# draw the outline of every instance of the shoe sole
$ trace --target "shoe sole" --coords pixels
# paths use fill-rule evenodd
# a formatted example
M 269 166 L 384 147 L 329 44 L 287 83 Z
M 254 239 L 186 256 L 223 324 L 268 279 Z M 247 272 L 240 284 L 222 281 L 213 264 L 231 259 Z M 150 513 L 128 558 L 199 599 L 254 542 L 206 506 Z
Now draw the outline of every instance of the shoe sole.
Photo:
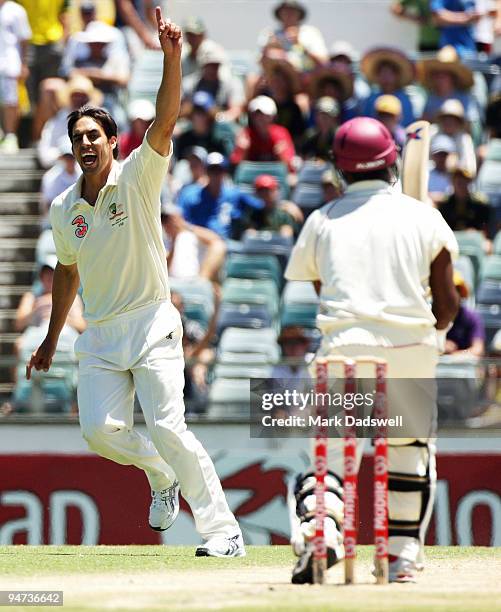
M 296 575 L 293 574 L 291 580 L 292 584 L 313 584 L 313 555 L 311 555 L 307 565 L 301 573 Z M 327 569 L 328 569 L 337 563 L 338 559 L 333 549 L 329 548 L 327 550 Z
M 210 553 L 208 548 L 197 548 L 195 552 L 195 557 L 208 557 L 227 558 L 246 557 L 246 550 L 239 549 L 234 553 L 229 555 L 227 554 Z
M 150 523 L 149 526 L 152 530 L 159 532 L 162 532 L 168 530 L 173 525 L 177 518 L 179 514 L 179 507 L 178 509 L 169 525 L 165 527 L 157 526 L 152 526 Z

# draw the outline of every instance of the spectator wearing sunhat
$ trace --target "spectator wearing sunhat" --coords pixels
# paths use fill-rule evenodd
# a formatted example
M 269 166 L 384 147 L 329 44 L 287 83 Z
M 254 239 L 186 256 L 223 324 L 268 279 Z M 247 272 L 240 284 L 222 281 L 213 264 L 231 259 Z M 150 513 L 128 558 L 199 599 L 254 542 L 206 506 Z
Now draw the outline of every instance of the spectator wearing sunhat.
M 305 76 L 305 80 L 307 84 L 307 89 L 310 99 L 310 105 L 313 111 L 316 100 L 325 97 L 330 97 L 335 99 L 338 103 L 340 108 L 339 121 L 341 123 L 353 118 L 358 114 L 358 101 L 354 95 L 354 89 L 355 83 L 352 68 L 342 61 L 335 61 L 324 65 L 312 71 Z M 313 123 L 313 113 L 311 119 Z
M 282 354 L 282 363 L 275 365 L 272 370 L 271 374 L 271 378 L 277 381 L 283 381 L 289 390 L 292 383 L 295 390 L 299 392 L 304 392 L 311 389 L 311 378 L 307 366 L 312 359 L 314 355 L 310 352 L 311 340 L 302 327 L 295 325 L 289 325 L 282 328 L 278 341 L 280 345 Z
M 242 216 L 248 215 L 248 209 L 255 208 L 259 209 L 263 207 L 263 202 L 251 195 L 242 192 L 239 188 L 232 185 L 227 181 L 229 166 L 228 161 L 219 153 L 215 152 L 208 155 L 206 163 L 208 180 L 206 184 L 194 183 L 186 186 L 178 194 L 177 203 L 183 211 L 184 218 L 188 223 L 211 229 L 224 239 L 232 237 L 232 229 Z
M 104 100 L 103 104 L 112 114 L 120 129 L 125 128 L 127 120 L 125 111 L 122 107 L 120 100 L 120 92 L 126 88 L 130 77 L 130 58 L 121 48 L 114 45 L 116 38 L 116 32 L 114 28 L 102 22 L 94 21 L 89 24 L 85 31 L 75 34 L 75 38 L 80 42 L 86 43 L 89 47 L 89 55 L 84 58 L 76 58 L 68 67 L 70 78 L 77 75 L 89 78 L 104 94 Z
M 233 130 L 226 124 L 215 119 L 218 111 L 214 97 L 208 92 L 201 90 L 194 93 L 190 103 L 188 115 L 189 123 L 183 131 L 176 137 L 174 150 L 177 159 L 186 159 L 188 150 L 195 146 L 203 147 L 208 152 L 218 152 L 228 158 L 234 147 Z
M 43 168 L 49 168 L 55 163 L 59 156 L 59 146 L 61 139 L 67 139 L 71 145 L 67 132 L 67 116 L 71 112 L 86 104 L 91 104 L 99 107 L 103 101 L 103 96 L 100 90 L 96 89 L 91 80 L 84 76 L 76 75 L 67 82 L 62 89 L 58 90 L 58 103 L 60 110 L 50 119 L 45 123 L 40 140 L 37 144 L 37 155 L 39 162 Z
M 148 128 L 155 117 L 155 107 L 152 102 L 146 99 L 138 99 L 129 103 L 128 108 L 128 112 L 129 130 L 122 132 L 119 136 L 119 159 L 126 159 L 134 149 L 138 148 L 142 143 Z
M 474 25 L 478 22 L 480 15 L 476 8 L 476 0 L 430 0 L 430 7 L 434 22 L 438 27 L 440 31 L 440 39 L 439 43 L 441 48 L 450 45 L 455 48 L 459 56 L 464 57 L 475 57 L 477 52 L 475 40 Z
M 299 71 L 286 59 L 276 56 L 276 49 L 269 49 L 260 60 L 263 70 L 263 75 L 252 88 L 252 97 L 259 95 L 266 95 L 272 98 L 277 106 L 276 124 L 284 127 L 288 130 L 297 146 L 301 139 L 307 126 L 304 111 L 304 104 L 300 106 L 298 102 L 298 95 L 302 90 L 302 80 Z
M 451 169 L 453 190 L 452 194 L 439 204 L 439 209 L 446 221 L 453 231 L 474 230 L 482 231 L 486 236 L 490 215 L 490 211 L 487 199 L 481 194 L 472 193 L 471 186 L 475 176 L 471 173 L 469 169 L 457 166 Z M 486 242 L 486 251 L 489 247 Z
M 458 271 L 454 271 L 454 284 L 461 300 L 458 312 L 451 328 L 447 333 L 445 347 L 445 353 L 450 355 L 461 356 L 467 356 L 479 358 L 484 357 L 485 347 L 485 328 L 481 317 L 479 313 L 465 305 L 464 301 L 469 297 L 469 289 L 463 277 Z
M 392 95 L 398 98 L 402 107 L 402 123 L 405 127 L 415 120 L 415 113 L 410 98 L 404 88 L 414 82 L 415 72 L 414 65 L 410 60 L 401 50 L 387 47 L 371 49 L 362 57 L 360 67 L 368 82 L 372 85 L 373 91 L 363 103 L 361 114 L 375 118 L 375 102 L 380 95 Z
M 196 92 L 202 91 L 211 95 L 221 112 L 219 119 L 229 122 L 236 121 L 240 116 L 245 99 L 244 89 L 240 80 L 223 69 L 227 59 L 224 49 L 218 44 L 209 41 L 197 55 L 197 60 L 201 69 L 183 78 L 182 86 L 184 99 L 191 99 Z
M 315 115 L 315 126 L 311 128 L 306 132 L 304 140 L 300 148 L 300 153 L 303 159 L 318 159 L 328 161 L 331 159 L 332 144 L 334 140 L 334 136 L 339 122 L 340 108 L 339 104 L 334 98 L 328 97 L 321 97 L 316 101 L 314 109 Z
M 456 164 L 463 168 L 467 169 L 471 175 L 476 175 L 476 156 L 475 149 L 471 135 L 470 135 L 463 105 L 459 100 L 453 99 L 448 99 L 442 105 L 436 119 L 439 134 L 444 134 L 453 139 L 455 147 L 455 153 L 457 158 Z
M 263 49 L 272 48 L 281 49 L 300 70 L 309 70 L 326 62 L 328 57 L 327 48 L 322 34 L 316 27 L 303 23 L 307 16 L 306 4 L 293 0 L 281 2 L 274 7 L 273 14 L 279 25 L 272 30 L 268 29 L 261 33 L 258 40 L 259 46 Z
M 401 124 L 402 112 L 402 107 L 399 99 L 395 96 L 389 94 L 378 96 L 375 102 L 375 117 L 384 124 L 390 132 L 397 146 L 399 151 L 402 151 L 406 141 L 406 135 L 405 130 Z
M 209 43 L 209 47 L 212 43 L 206 37 L 206 26 L 201 18 L 194 16 L 190 16 L 185 21 L 183 25 L 183 30 L 185 41 L 182 52 L 182 73 L 184 77 L 192 74 L 200 70 L 200 66 L 198 60 L 198 56 Z
M 237 164 L 244 160 L 253 161 L 280 161 L 287 165 L 292 172 L 293 168 L 293 161 L 295 154 L 295 148 L 290 134 L 287 129 L 275 123 L 277 112 L 277 107 L 273 99 L 267 96 L 260 95 L 251 100 L 248 105 L 249 126 L 241 130 L 236 139 L 236 145 L 230 159 L 233 164 Z
M 434 121 L 443 103 L 450 98 L 458 99 L 464 106 L 466 119 L 471 123 L 479 121 L 479 109 L 469 91 L 474 85 L 473 73 L 460 59 L 455 49 L 451 45 L 441 49 L 435 58 L 423 60 L 417 63 L 417 76 L 420 83 L 427 91 L 427 97 L 422 117 L 430 122 Z
M 452 185 L 451 176 L 448 167 L 448 160 L 452 154 L 456 152 L 455 144 L 452 138 L 444 134 L 438 134 L 431 139 L 430 150 L 432 165 L 429 173 L 428 192 L 431 199 L 434 203 L 440 202 L 452 192 Z

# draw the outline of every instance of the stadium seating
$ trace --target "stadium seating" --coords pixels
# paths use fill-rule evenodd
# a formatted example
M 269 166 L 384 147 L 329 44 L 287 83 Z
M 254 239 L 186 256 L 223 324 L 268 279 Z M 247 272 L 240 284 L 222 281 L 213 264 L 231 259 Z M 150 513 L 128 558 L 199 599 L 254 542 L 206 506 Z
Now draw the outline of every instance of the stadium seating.
M 257 162 L 243 161 L 237 166 L 234 177 L 235 183 L 245 190 L 252 193 L 254 192 L 254 181 L 260 174 L 268 174 L 273 176 L 279 181 L 281 192 L 281 197 L 286 199 L 289 195 L 289 187 L 287 181 L 288 169 L 282 162 Z
M 213 288 L 211 282 L 205 279 L 200 278 L 190 279 L 183 279 L 169 278 L 171 290 L 178 293 L 182 296 L 183 300 L 185 317 L 196 320 L 206 326 L 214 312 L 214 299 Z
M 482 280 L 487 279 L 501 280 L 501 255 L 493 255 L 486 258 L 483 263 L 480 276 Z
M 494 254 L 499 255 L 501 255 L 501 231 L 499 231 L 496 235 L 494 240 L 493 247 Z
M 487 304 L 477 303 L 477 309 L 483 320 L 486 331 L 486 346 L 490 345 L 491 341 L 498 330 L 501 329 L 501 305 L 499 302 L 496 304 Z
M 273 280 L 269 279 L 251 279 L 229 278 L 223 283 L 222 290 L 222 303 L 251 304 L 261 304 L 267 307 L 271 317 L 275 318 L 278 312 L 279 296 L 277 288 Z
M 322 174 L 333 166 L 325 162 L 311 161 L 306 161 L 299 170 L 297 183 L 292 194 L 292 200 L 307 213 L 320 206 L 323 201 Z
M 478 360 L 474 359 L 468 360 L 457 360 L 454 356 L 442 355 L 436 369 L 437 383 L 437 401 L 439 422 L 443 424 L 457 422 L 471 417 L 474 410 L 478 403 L 479 395 Z
M 276 256 L 281 266 L 281 270 L 285 270 L 293 244 L 292 238 L 283 236 L 275 232 L 265 231 L 261 231 L 253 234 L 244 233 L 243 239 L 242 252 L 249 254 L 268 255 L 272 255 Z
M 220 308 L 218 315 L 216 331 L 218 337 L 223 333 L 226 328 L 231 327 L 259 329 L 271 327 L 273 322 L 269 311 L 267 305 L 251 304 L 245 304 L 223 303 Z
M 250 399 L 250 384 L 248 378 L 217 378 L 212 382 L 209 393 L 209 401 L 208 416 L 222 420 L 229 419 L 248 419 L 249 415 Z
M 475 288 L 478 282 L 485 254 L 484 247 L 484 237 L 481 232 L 471 231 L 456 231 L 455 235 L 459 245 L 460 254 L 467 256 L 471 259 L 475 273 Z
M 224 270 L 226 277 L 237 278 L 260 279 L 272 279 L 280 291 L 283 281 L 281 267 L 275 255 L 230 254 L 227 258 Z
M 279 360 L 280 353 L 280 349 L 277 343 L 277 333 L 273 328 L 253 329 L 227 328 L 222 335 L 218 347 L 218 361 L 225 363 L 230 363 L 231 361 L 227 354 L 239 354 L 241 361 L 249 359 L 249 355 L 253 354 L 255 360 L 259 362 L 258 355 L 262 362 L 273 363 Z

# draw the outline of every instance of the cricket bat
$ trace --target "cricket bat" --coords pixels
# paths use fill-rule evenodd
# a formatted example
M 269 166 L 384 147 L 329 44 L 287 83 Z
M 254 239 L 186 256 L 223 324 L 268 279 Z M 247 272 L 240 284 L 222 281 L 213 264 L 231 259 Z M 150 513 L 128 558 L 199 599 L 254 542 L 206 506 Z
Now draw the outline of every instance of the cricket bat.
M 429 165 L 430 139 L 430 124 L 426 121 L 422 120 L 413 123 L 408 126 L 406 130 L 406 144 L 403 152 L 402 173 L 402 192 L 407 195 L 424 202 L 428 202 L 428 187 Z

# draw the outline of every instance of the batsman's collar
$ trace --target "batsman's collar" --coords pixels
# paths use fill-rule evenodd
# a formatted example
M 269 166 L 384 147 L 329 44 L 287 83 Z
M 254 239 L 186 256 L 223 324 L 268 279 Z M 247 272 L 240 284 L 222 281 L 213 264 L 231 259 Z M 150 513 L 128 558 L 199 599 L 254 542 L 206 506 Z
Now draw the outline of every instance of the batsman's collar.
M 350 185 L 346 188 L 345 193 L 355 193 L 365 191 L 371 192 L 386 191 L 391 190 L 391 185 L 385 181 L 377 179 L 378 180 L 371 180 L 359 181 Z

